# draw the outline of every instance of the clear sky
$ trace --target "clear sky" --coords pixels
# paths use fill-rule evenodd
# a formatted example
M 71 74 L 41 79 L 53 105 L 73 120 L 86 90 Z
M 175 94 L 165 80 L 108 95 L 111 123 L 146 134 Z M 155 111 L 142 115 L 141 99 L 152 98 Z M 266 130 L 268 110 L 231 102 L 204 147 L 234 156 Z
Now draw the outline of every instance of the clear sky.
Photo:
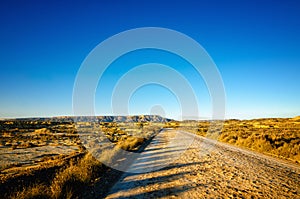
M 0 1 L 0 118 L 7 117 L 18 117 L 72 115 L 72 97 L 73 87 L 77 72 L 82 62 L 91 50 L 102 41 L 115 34 L 129 29 L 143 27 L 162 27 L 177 30 L 193 38 L 203 46 L 215 62 L 222 76 L 226 92 L 226 118 L 293 117 L 300 114 L 300 1 L 252 1 L 221 1 L 189 1 L 163 0 L 140 1 L 116 1 L 112 0 L 94 1 L 24 1 Z M 169 91 L 157 85 L 142 87 L 134 93 L 129 103 L 130 113 L 135 114 L 147 113 L 154 108 L 169 117 L 177 118 L 180 112 L 176 97 Z M 201 98 L 200 107 L 202 117 L 209 116 L 210 99 L 203 82 L 199 77 L 196 97 Z M 111 114 L 107 108 L 110 104 L 99 96 L 100 85 L 97 90 L 96 101 L 96 114 Z M 106 73 L 107 82 L 117 82 L 119 69 L 112 67 Z M 161 55 L 164 63 L 172 62 L 172 56 L 161 52 L 153 53 L 153 57 Z M 180 61 L 173 61 L 179 72 L 189 76 L 189 71 L 185 69 L 185 65 L 177 65 Z M 125 57 L 120 66 L 130 62 Z M 137 57 L 144 55 L 137 53 Z

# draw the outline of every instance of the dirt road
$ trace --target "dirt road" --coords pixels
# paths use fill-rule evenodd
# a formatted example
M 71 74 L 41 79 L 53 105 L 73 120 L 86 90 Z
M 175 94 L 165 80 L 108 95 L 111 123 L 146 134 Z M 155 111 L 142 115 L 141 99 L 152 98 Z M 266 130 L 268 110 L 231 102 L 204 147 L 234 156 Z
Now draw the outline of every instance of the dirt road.
M 106 198 L 112 199 L 115 198 L 300 198 L 300 166 L 247 150 L 236 148 L 236 147 L 184 132 L 172 130 L 165 130 L 155 137 L 142 154 L 128 169 L 129 173 L 125 173 L 110 191 Z

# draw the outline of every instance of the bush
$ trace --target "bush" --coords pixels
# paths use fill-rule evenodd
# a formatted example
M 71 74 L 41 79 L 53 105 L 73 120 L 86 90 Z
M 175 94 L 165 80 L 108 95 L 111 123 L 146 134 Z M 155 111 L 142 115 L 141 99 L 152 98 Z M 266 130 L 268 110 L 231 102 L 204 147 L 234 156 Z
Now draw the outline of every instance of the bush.
M 71 198 L 75 196 L 83 197 L 82 196 L 83 191 L 87 188 L 90 183 L 92 178 L 95 173 L 100 171 L 102 167 L 102 164 L 94 158 L 88 153 L 76 164 L 71 162 L 70 166 L 58 173 L 55 177 L 51 185 L 51 191 L 54 198 Z
M 38 184 L 40 185 L 37 185 L 25 188 L 22 191 L 18 192 L 10 197 L 12 199 L 47 199 L 52 198 L 50 191 L 48 187 L 42 184 Z
M 136 150 L 137 148 L 138 147 L 143 144 L 146 139 L 144 138 L 142 138 L 130 136 L 128 137 L 124 140 L 118 142 L 117 146 L 124 150 L 129 151 Z

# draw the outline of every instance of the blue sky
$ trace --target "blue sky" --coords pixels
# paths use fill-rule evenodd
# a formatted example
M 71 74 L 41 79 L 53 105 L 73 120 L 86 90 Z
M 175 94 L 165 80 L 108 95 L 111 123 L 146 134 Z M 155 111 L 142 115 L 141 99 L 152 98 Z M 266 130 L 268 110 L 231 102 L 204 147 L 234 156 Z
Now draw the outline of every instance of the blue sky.
M 226 118 L 284 117 L 292 117 L 300 114 L 300 94 L 299 90 L 300 80 L 300 5 L 299 1 L 175 1 L 72 1 L 0 1 L 0 94 L 0 118 L 7 117 L 18 117 L 72 115 L 72 97 L 73 87 L 77 72 L 81 64 L 90 51 L 102 41 L 115 34 L 129 29 L 143 27 L 162 27 L 177 30 L 193 38 L 203 46 L 215 62 L 222 76 L 226 92 Z M 130 114 L 146 114 L 153 106 L 161 105 L 168 117 L 177 118 L 180 113 L 180 107 L 171 92 L 156 85 L 138 89 L 129 102 Z M 183 63 L 181 66 L 174 66 L 179 72 L 188 76 L 196 92 L 197 97 L 201 98 L 200 105 L 201 116 L 209 117 L 211 107 L 209 95 L 201 78 L 193 79 Z M 106 98 L 101 100 L 101 84 L 96 93 L 96 114 L 111 114 L 106 108 L 110 105 Z M 113 66 L 106 73 L 107 85 L 117 78 L 119 69 Z M 161 61 L 165 63 L 172 62 L 171 58 L 160 52 L 156 52 L 156 56 L 162 56 Z M 124 57 L 123 64 L 120 58 L 120 65 L 125 65 L 129 62 Z M 135 55 L 137 59 L 144 53 Z

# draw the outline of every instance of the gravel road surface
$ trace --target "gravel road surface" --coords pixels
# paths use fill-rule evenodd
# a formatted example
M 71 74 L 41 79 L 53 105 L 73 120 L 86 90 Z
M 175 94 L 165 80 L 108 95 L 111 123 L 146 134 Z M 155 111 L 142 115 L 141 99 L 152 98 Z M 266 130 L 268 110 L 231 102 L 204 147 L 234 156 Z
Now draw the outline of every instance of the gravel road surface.
M 254 152 L 236 147 L 192 134 L 186 132 L 167 129 L 158 134 L 141 154 L 139 158 L 135 160 L 128 170 L 112 188 L 106 198 L 112 199 L 119 198 L 300 198 L 300 168 L 298 165 Z

